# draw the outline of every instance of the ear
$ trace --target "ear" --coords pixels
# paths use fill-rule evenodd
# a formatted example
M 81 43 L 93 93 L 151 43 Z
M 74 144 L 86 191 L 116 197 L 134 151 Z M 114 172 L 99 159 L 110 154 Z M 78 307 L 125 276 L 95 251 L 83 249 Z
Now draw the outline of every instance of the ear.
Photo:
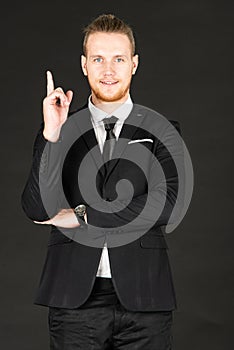
M 135 74 L 139 63 L 139 58 L 137 54 L 133 56 L 132 63 L 133 63 L 132 74 L 133 76 Z
M 85 56 L 83 55 L 81 55 L 81 64 L 82 70 L 85 76 L 87 76 L 87 72 L 86 63 L 87 60 Z

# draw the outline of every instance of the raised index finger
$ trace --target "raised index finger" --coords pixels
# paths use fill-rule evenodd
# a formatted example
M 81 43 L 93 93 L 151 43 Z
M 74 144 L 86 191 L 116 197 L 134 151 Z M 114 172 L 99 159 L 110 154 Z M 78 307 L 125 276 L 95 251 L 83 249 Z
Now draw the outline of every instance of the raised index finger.
M 52 73 L 49 71 L 47 71 L 47 96 L 54 91 L 54 83 Z

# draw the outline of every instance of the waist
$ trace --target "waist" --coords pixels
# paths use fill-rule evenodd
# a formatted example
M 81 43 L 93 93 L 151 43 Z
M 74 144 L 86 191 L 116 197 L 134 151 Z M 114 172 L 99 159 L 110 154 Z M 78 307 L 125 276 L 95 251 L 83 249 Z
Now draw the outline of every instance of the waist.
M 95 282 L 93 288 L 89 297 L 84 304 L 80 306 L 80 308 L 97 307 L 112 305 L 115 305 L 119 303 L 119 300 L 116 294 L 113 283 L 111 278 L 96 277 Z

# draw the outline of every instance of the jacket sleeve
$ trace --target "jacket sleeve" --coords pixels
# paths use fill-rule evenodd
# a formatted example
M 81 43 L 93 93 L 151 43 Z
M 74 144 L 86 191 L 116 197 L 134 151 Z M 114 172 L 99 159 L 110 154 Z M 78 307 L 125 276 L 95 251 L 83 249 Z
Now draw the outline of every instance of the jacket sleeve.
M 43 123 L 36 137 L 33 148 L 33 159 L 29 175 L 21 197 L 21 201 L 22 207 L 27 216 L 32 220 L 39 221 L 44 221 L 54 216 L 59 210 L 59 198 L 61 182 L 59 169 L 60 169 L 59 163 L 60 161 L 59 150 L 60 146 L 59 142 L 51 144 L 43 136 Z M 51 197 L 51 200 L 47 199 Z

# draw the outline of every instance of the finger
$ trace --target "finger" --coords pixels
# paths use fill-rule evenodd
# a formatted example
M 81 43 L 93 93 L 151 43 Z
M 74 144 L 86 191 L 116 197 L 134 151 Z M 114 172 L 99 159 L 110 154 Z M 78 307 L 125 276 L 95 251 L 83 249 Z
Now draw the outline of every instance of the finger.
M 54 91 L 58 91 L 64 94 L 65 94 L 62 88 L 61 87 L 57 87 Z
M 49 71 L 47 71 L 47 96 L 53 92 L 54 90 L 54 83 L 52 73 Z
M 43 225 L 44 224 L 48 225 L 51 224 L 51 221 L 49 220 L 41 222 L 35 221 L 33 221 L 34 223 Z
M 63 106 L 64 105 L 66 105 L 67 101 L 67 97 L 61 88 L 58 88 L 54 90 L 46 99 L 50 104 L 54 104 L 58 103 Z
M 72 101 L 73 93 L 71 90 L 68 90 L 66 94 L 64 92 L 62 88 L 61 87 L 57 87 L 50 96 L 50 98 L 53 104 L 56 103 L 58 103 L 63 107 L 68 107 Z M 59 99 L 59 102 L 58 101 Z
M 73 91 L 69 90 L 66 92 L 67 99 L 69 103 L 70 104 L 72 100 L 73 96 Z

